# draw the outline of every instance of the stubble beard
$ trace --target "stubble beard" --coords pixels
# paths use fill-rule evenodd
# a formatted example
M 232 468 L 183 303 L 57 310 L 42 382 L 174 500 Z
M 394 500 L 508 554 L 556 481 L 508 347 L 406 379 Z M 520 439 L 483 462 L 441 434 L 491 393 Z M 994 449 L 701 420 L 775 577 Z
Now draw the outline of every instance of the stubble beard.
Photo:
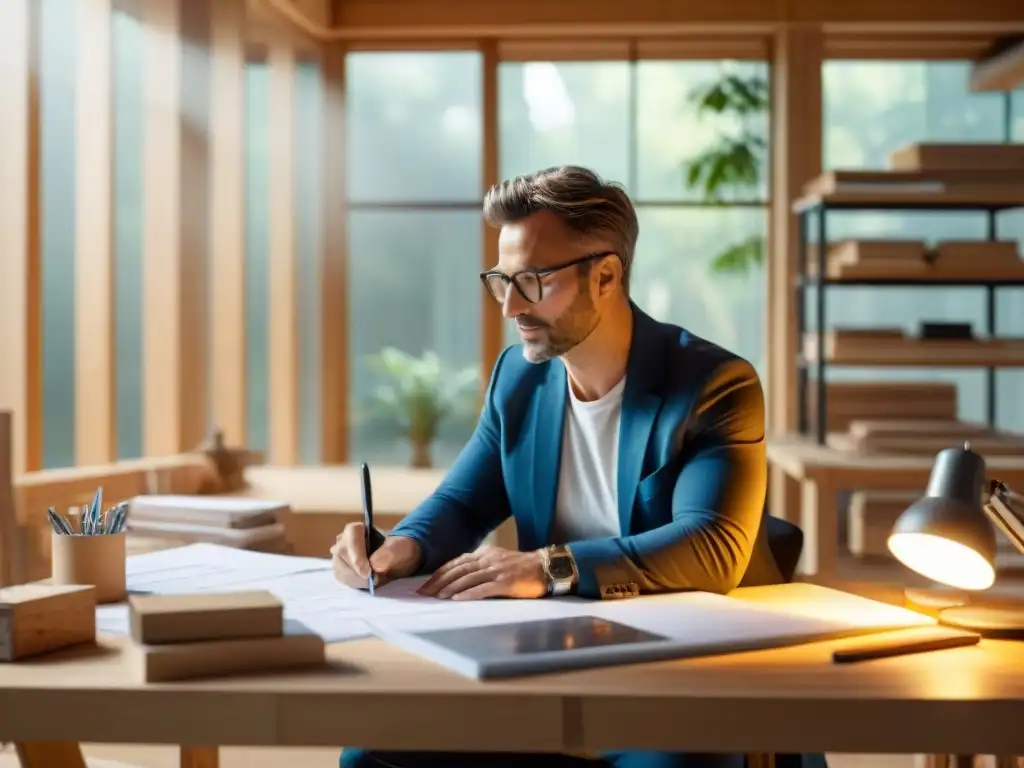
M 581 291 L 565 314 L 552 325 L 542 329 L 543 337 L 535 340 L 523 340 L 523 357 L 529 362 L 536 364 L 543 363 L 567 353 L 587 338 L 597 325 L 596 313 L 589 292 Z

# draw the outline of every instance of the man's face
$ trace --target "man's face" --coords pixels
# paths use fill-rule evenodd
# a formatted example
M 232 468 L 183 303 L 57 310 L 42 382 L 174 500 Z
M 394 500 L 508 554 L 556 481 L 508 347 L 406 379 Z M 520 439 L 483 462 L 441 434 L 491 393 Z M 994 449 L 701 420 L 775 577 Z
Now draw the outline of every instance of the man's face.
M 598 261 L 574 266 L 538 276 L 525 275 L 520 278 L 522 284 L 539 284 L 541 300 L 531 303 L 513 285 L 509 285 L 503 303 L 503 315 L 514 321 L 524 345 L 524 357 L 531 362 L 540 363 L 565 354 L 586 338 L 597 325 L 600 310 L 595 301 L 586 267 L 596 270 Z M 498 270 L 510 276 L 524 270 L 558 267 L 588 254 L 592 250 L 581 247 L 579 237 L 565 226 L 555 215 L 548 212 L 538 212 L 524 219 L 504 226 L 500 233 Z

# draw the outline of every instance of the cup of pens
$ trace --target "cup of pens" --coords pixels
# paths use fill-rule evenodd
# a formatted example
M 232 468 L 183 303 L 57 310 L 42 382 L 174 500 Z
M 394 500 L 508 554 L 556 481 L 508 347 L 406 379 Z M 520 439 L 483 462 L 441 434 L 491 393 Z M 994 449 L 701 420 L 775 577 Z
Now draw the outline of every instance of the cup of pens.
M 64 516 L 51 507 L 48 514 L 52 529 L 52 583 L 59 585 L 93 585 L 98 603 L 110 603 L 124 601 L 127 595 L 126 578 L 126 541 L 125 526 L 128 510 L 128 503 L 121 503 L 104 511 L 101 487 L 95 494 L 92 503 Z

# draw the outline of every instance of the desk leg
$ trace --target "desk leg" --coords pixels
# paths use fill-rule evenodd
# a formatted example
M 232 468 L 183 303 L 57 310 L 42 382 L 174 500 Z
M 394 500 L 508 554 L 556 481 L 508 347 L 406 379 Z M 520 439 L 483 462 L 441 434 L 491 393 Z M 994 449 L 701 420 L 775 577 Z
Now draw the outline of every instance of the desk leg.
M 180 746 L 180 768 L 219 768 L 219 748 L 207 746 Z
M 17 742 L 15 746 L 21 768 L 86 768 L 86 764 L 78 742 Z
M 804 536 L 804 544 L 799 571 L 803 576 L 815 576 L 825 578 L 834 577 L 836 573 L 839 543 L 838 538 L 838 490 L 831 485 L 805 478 L 801 484 L 800 523 Z

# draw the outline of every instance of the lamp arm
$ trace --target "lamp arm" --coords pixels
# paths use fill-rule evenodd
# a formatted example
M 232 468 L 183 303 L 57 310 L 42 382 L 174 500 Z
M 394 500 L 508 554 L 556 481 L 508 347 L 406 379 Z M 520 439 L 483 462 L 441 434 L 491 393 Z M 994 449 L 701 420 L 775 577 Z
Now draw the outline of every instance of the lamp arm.
M 1006 485 L 998 481 L 990 481 L 989 486 L 989 495 L 982 507 L 990 519 L 1003 534 L 1008 538 L 1018 551 L 1024 554 L 1024 498 L 1010 490 Z

